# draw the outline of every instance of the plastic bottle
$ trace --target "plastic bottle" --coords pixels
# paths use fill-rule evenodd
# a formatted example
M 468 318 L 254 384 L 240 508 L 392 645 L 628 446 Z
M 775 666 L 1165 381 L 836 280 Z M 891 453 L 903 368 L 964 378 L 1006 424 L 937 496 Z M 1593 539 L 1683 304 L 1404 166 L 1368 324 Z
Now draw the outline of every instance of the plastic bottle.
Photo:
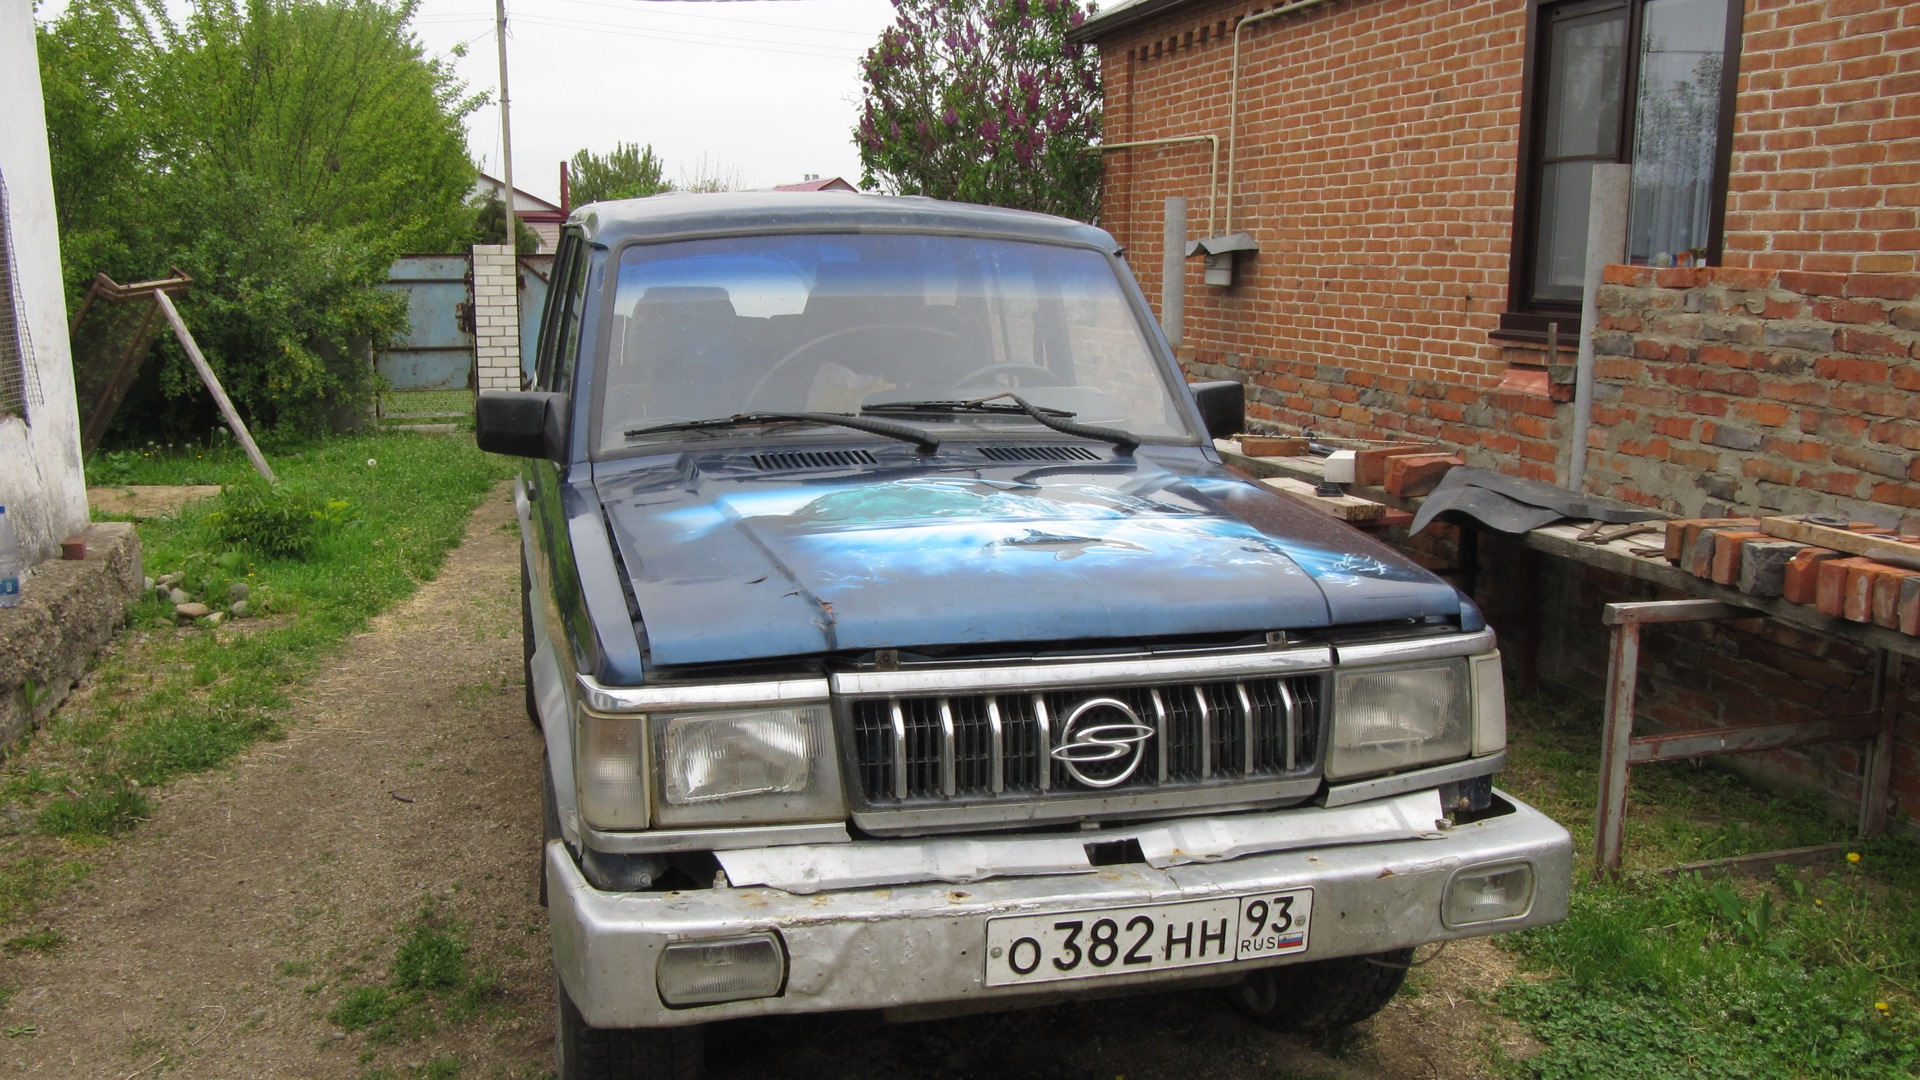
M 0 505 L 0 608 L 16 607 L 21 601 L 21 583 L 26 573 L 19 546 L 4 505 Z

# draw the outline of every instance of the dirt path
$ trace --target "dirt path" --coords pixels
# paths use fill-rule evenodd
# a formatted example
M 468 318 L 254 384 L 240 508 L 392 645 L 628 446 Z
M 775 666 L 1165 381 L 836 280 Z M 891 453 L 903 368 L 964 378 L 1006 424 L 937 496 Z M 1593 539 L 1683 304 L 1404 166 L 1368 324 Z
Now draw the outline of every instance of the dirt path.
M 544 911 L 534 903 L 540 745 L 520 711 L 516 536 L 504 495 L 483 505 L 438 578 L 350 642 L 337 664 L 300 695 L 284 742 L 259 745 L 231 770 L 174 784 L 159 797 L 153 821 L 114 848 L 84 888 L 37 919 L 67 936 L 59 952 L 0 957 L 0 984 L 14 990 L 0 1016 L 0 1077 L 543 1077 L 551 1074 L 551 974 Z M 1278 1036 L 1237 1018 L 1209 993 L 1084 1002 L 1051 1008 L 893 1027 L 865 1014 L 731 1024 L 714 1028 L 709 1058 L 712 1080 L 898 1078 L 1205 1080 L 1304 1077 L 1460 1078 L 1482 1075 L 1492 1045 L 1524 1050 L 1471 999 L 1499 979 L 1504 954 L 1481 942 L 1455 945 L 1378 1019 L 1332 1047 Z M 393 983 L 396 948 L 423 923 L 465 939 L 469 995 L 440 994 L 406 1012 L 391 1036 L 343 1030 L 327 1016 L 354 992 Z

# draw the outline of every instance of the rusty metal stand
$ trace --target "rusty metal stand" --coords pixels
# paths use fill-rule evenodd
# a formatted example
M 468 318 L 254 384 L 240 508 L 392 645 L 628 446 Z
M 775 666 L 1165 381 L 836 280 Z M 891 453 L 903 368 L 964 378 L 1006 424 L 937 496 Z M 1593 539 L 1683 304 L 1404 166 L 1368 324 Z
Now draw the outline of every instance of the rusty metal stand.
M 1621 867 L 1630 766 L 1734 753 L 1780 749 L 1848 739 L 1873 740 L 1863 781 L 1860 835 L 1870 835 L 1884 828 L 1894 726 L 1897 718 L 1900 658 L 1881 650 L 1875 673 L 1874 707 L 1866 713 L 1829 717 L 1817 720 L 1694 730 L 1638 737 L 1632 735 L 1638 670 L 1640 628 L 1646 625 L 1762 616 L 1759 612 L 1707 599 L 1608 604 L 1601 620 L 1611 628 L 1608 685 L 1601 762 L 1601 780 L 1595 827 L 1594 876 L 1616 875 Z M 1750 862 L 1761 856 L 1743 856 L 1721 862 Z

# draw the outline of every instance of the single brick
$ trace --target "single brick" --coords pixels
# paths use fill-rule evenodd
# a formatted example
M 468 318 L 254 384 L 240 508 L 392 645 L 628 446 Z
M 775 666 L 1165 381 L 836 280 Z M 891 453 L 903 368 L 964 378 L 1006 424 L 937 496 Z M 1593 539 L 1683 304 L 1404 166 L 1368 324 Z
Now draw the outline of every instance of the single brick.
M 1901 585 L 1896 611 L 1899 630 L 1904 634 L 1920 636 L 1920 576 L 1904 579 Z
M 1677 519 L 1666 522 L 1666 556 L 1669 561 L 1679 562 L 1703 528 L 1735 527 L 1752 528 L 1759 524 L 1756 518 L 1706 518 L 1702 519 Z
M 1767 534 L 1754 530 L 1740 530 L 1731 529 L 1710 531 L 1713 546 L 1710 564 L 1710 579 L 1722 585 L 1733 585 L 1738 581 L 1743 557 L 1743 545 L 1749 541 L 1764 539 Z
M 1450 455 L 1407 455 L 1386 459 L 1385 481 L 1388 492 L 1407 497 L 1429 494 L 1449 470 L 1466 464 L 1462 458 Z
M 1870 560 L 1858 557 L 1831 559 L 1820 564 L 1818 568 L 1814 603 L 1821 613 L 1837 618 L 1844 616 L 1849 572 L 1861 566 L 1877 565 Z
M 1884 567 L 1873 574 L 1871 618 L 1876 625 L 1891 629 L 1899 629 L 1899 603 L 1904 585 L 1907 581 L 1920 578 L 1920 571 L 1896 567 Z
M 1737 583 L 1738 588 L 1744 593 L 1761 597 L 1775 597 L 1783 595 L 1787 568 L 1794 556 L 1807 549 L 1807 545 L 1791 541 L 1769 539 L 1747 541 L 1742 546 Z

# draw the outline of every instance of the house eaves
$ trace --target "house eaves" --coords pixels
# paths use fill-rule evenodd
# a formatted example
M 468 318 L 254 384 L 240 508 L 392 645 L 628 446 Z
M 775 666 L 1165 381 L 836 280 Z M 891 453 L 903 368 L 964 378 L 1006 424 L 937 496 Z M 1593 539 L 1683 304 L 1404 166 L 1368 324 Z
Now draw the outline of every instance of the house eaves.
M 1079 25 L 1068 30 L 1066 36 L 1068 41 L 1091 42 L 1110 33 L 1154 18 L 1168 11 L 1193 4 L 1197 0 L 1130 0 L 1093 16 Z

